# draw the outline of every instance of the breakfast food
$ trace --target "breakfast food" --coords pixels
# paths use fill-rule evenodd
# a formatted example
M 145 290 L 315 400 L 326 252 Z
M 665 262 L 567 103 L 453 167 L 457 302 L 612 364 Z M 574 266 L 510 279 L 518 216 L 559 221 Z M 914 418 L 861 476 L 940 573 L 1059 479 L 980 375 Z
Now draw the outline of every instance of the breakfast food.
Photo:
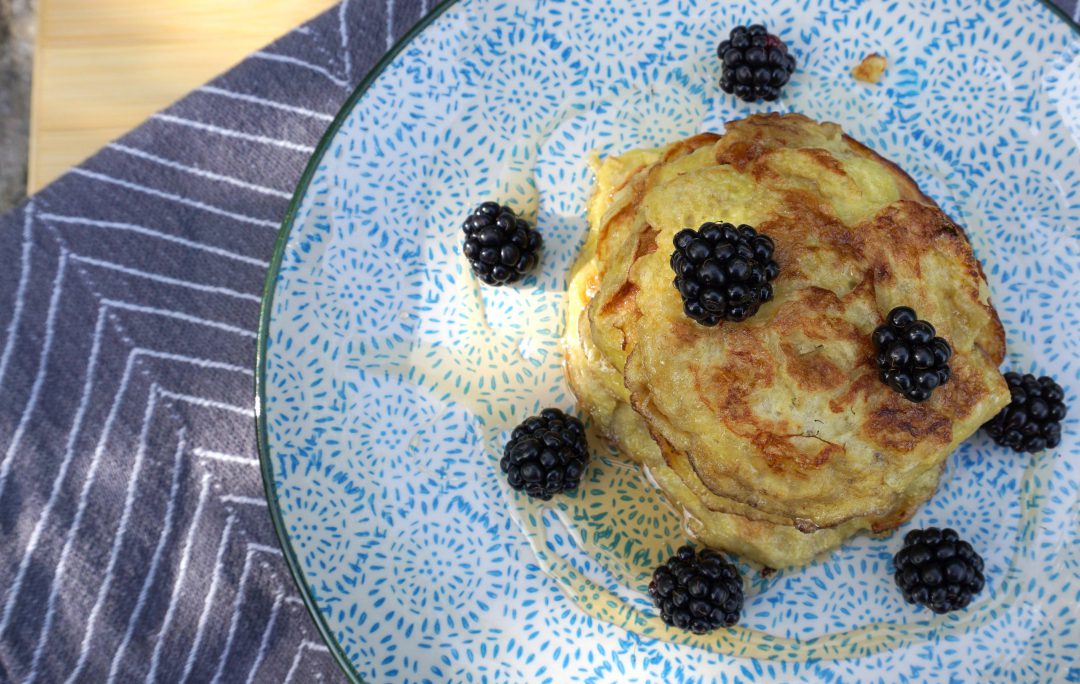
M 683 546 L 670 559 L 655 570 L 649 586 L 649 593 L 664 623 L 700 634 L 722 627 L 730 627 L 738 622 L 744 599 L 742 579 L 736 567 L 710 548 L 696 551 L 690 546 Z
M 682 296 L 684 313 L 702 325 L 713 326 L 724 320 L 741 321 L 755 314 L 762 303 L 771 300 L 773 293 L 771 283 L 779 273 L 779 266 L 773 259 L 774 244 L 767 236 L 758 234 L 751 226 L 743 225 L 737 228 L 731 224 L 705 223 L 698 231 L 687 229 L 676 235 L 674 240 L 675 250 L 671 257 L 671 267 L 676 276 L 673 284 Z
M 983 561 L 970 544 L 961 540 L 954 530 L 932 527 L 922 530 L 913 530 L 905 536 L 903 547 L 894 557 L 895 581 L 907 602 L 926 606 L 936 613 L 945 613 L 965 608 L 984 586 Z
M 1009 389 L 997 368 L 1004 355 L 1004 331 L 989 301 L 988 287 L 965 235 L 900 169 L 829 124 L 817 123 L 801 115 L 768 114 L 729 123 L 725 135 L 700 134 L 661 149 L 635 150 L 597 164 L 595 192 L 587 210 L 590 232 L 571 279 L 565 340 L 567 378 L 582 408 L 625 455 L 643 465 L 654 482 L 686 514 L 699 541 L 772 567 L 798 566 L 861 531 L 880 532 L 898 527 L 935 491 L 946 455 L 1009 402 Z M 754 315 L 706 326 L 689 316 L 672 265 L 680 232 L 722 222 L 750 226 L 771 239 L 778 270 L 771 296 Z M 873 337 L 889 312 L 900 306 L 917 307 L 950 345 L 949 377 L 926 401 L 914 403 L 881 382 Z
M 756 24 L 748 26 L 740 26 L 731 30 L 729 37 L 718 45 L 717 53 L 723 64 L 720 86 L 726 92 L 749 102 L 777 100 L 783 85 L 787 83 L 796 67 L 796 58 L 788 52 L 786 44 L 778 37 L 768 33 L 764 26 Z
M 936 330 L 929 322 L 918 320 L 915 311 L 909 307 L 897 307 L 888 314 L 884 323 L 875 330 L 872 337 L 877 353 L 876 359 L 880 380 L 912 402 L 919 402 L 927 400 L 935 388 L 948 382 L 951 372 L 948 362 L 953 352 L 946 339 L 935 336 Z
M 1004 375 L 1011 394 L 1011 401 L 1003 410 L 985 425 L 986 430 L 999 445 L 1010 447 L 1016 451 L 1035 453 L 1044 449 L 1057 447 L 1061 438 L 1061 428 L 1060 421 L 1064 419 L 1067 409 L 1064 403 L 1064 389 L 1051 378 L 1043 376 L 1037 379 L 1032 375 L 1009 372 Z
M 485 284 L 496 286 L 516 282 L 537 265 L 542 241 L 540 234 L 508 207 L 490 201 L 482 204 L 463 222 L 462 229 L 465 236 L 462 251 L 476 274 Z
M 512 432 L 510 439 L 504 448 L 504 454 L 500 462 L 500 467 L 512 488 L 545 501 L 564 491 L 576 489 L 589 460 L 589 453 L 582 422 L 576 417 L 567 415 L 557 408 L 550 408 L 542 411 L 539 415 L 528 418 Z

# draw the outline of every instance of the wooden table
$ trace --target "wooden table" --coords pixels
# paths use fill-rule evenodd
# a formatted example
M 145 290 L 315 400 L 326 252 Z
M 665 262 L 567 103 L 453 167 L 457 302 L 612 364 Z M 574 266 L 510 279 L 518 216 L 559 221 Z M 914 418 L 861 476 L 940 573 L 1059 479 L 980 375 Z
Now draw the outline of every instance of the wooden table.
M 28 190 L 36 191 L 111 140 L 129 130 L 151 114 L 210 79 L 280 35 L 335 4 L 336 0 L 38 0 L 38 29 L 35 48 L 31 108 Z

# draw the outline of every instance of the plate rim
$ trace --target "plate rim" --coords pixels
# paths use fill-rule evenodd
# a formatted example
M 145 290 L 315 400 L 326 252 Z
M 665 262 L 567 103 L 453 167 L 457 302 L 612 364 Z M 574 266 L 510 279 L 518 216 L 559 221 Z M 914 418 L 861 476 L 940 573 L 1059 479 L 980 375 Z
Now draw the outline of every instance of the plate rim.
M 339 109 L 310 156 L 291 198 L 277 234 L 262 291 L 257 332 L 254 385 L 256 442 L 260 471 L 267 507 L 274 531 L 291 576 L 305 607 L 336 663 L 352 684 L 367 684 L 344 651 L 316 602 L 286 529 L 278 502 L 277 491 L 274 483 L 265 412 L 266 398 L 266 356 L 274 294 L 286 245 L 293 229 L 297 212 L 322 161 L 338 132 L 363 95 L 412 40 L 459 0 L 442 0 L 439 4 L 397 40 L 361 80 Z M 1080 35 L 1080 26 L 1075 29 Z
M 331 628 L 316 602 L 287 532 L 278 501 L 276 487 L 274 483 L 265 412 L 266 398 L 266 356 L 274 294 L 286 245 L 293 229 L 297 212 L 307 194 L 311 182 L 332 142 L 360 99 L 408 44 L 460 0 L 443 0 L 401 36 L 360 81 L 339 109 L 311 154 L 293 193 L 277 234 L 262 291 L 257 334 L 254 384 L 256 445 L 267 508 L 276 537 L 297 590 L 322 639 L 339 667 L 352 684 L 367 684 L 336 639 Z M 1050 0 L 1037 0 L 1066 24 L 1076 36 L 1080 38 L 1080 24 Z

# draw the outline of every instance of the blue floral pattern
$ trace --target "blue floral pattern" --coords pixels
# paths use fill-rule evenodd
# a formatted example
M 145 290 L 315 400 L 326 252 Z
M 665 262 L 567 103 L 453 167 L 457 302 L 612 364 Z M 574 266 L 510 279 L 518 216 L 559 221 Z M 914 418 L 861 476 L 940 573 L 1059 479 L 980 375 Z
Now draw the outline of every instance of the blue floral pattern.
M 1077 658 L 1080 558 L 1075 506 L 1080 492 L 1080 341 L 1080 233 L 1080 39 L 1046 8 L 1032 1 L 858 3 L 845 0 L 781 0 L 768 4 L 703 0 L 536 1 L 460 0 L 410 43 L 347 114 L 295 213 L 277 278 L 267 348 L 265 417 L 277 506 L 313 599 L 358 674 L 373 681 L 578 682 L 914 681 L 928 679 L 995 682 L 1080 680 Z M 748 600 L 740 627 L 712 641 L 663 629 L 644 594 L 650 569 L 685 538 L 684 521 L 634 469 L 600 449 L 578 491 L 541 506 L 509 490 L 497 470 L 508 430 L 544 406 L 572 406 L 561 369 L 565 277 L 585 234 L 584 208 L 592 182 L 584 159 L 722 128 L 725 121 L 767 110 L 797 111 L 837 123 L 899 164 L 967 230 L 988 277 L 1009 340 L 1008 368 L 1058 377 L 1073 408 L 1060 449 L 1031 456 L 1008 453 L 978 434 L 949 458 L 941 488 L 908 527 L 947 523 L 963 531 L 986 559 L 987 588 L 967 612 L 940 617 L 904 604 L 892 583 L 891 557 L 901 538 L 859 538 L 806 567 L 763 576 L 745 565 Z M 546 242 L 540 269 L 513 288 L 482 288 L 459 252 L 461 222 L 474 205 L 489 197 L 510 204 L 539 226 Z M 745 104 L 719 91 L 715 47 L 732 26 L 760 21 L 781 34 L 799 59 L 799 69 L 777 104 Z M 854 82 L 849 70 L 871 51 L 889 58 L 885 79 L 877 86 Z

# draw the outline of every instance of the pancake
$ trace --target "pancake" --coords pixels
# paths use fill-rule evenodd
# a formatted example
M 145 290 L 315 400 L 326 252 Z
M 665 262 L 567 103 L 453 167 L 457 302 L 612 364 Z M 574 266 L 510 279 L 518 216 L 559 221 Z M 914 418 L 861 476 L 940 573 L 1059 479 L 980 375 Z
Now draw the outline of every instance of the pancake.
M 843 134 L 835 124 L 818 124 L 803 116 L 769 114 L 730 123 L 724 135 L 701 134 L 659 150 L 636 150 L 598 163 L 595 191 L 588 210 L 590 233 L 571 280 L 565 343 L 568 380 L 582 407 L 627 456 L 644 465 L 667 496 L 696 520 L 701 541 L 773 567 L 802 564 L 861 530 L 884 531 L 903 523 L 934 492 L 947 455 L 1010 400 L 998 367 L 1004 355 L 1004 335 L 980 267 L 963 232 L 899 168 Z M 749 320 L 706 328 L 685 317 L 669 263 L 675 233 L 710 221 L 747 222 L 774 239 L 781 272 L 774 284 L 775 297 Z M 952 379 L 923 404 L 910 403 L 878 380 L 870 334 L 892 307 L 910 305 L 953 345 Z
M 807 562 L 817 554 L 838 545 L 848 536 L 859 530 L 856 524 L 849 529 L 820 530 L 807 535 L 790 526 L 773 524 L 721 511 L 739 507 L 735 501 L 716 509 L 719 497 L 710 494 L 699 481 L 686 481 L 694 476 L 685 458 L 675 454 L 665 454 L 675 462 L 669 465 L 656 442 L 649 433 L 643 419 L 631 407 L 619 373 L 598 353 L 588 336 L 578 337 L 578 325 L 570 319 L 566 341 L 566 363 L 567 379 L 583 410 L 590 414 L 602 434 L 612 442 L 623 455 L 641 465 L 652 482 L 691 519 L 695 536 L 706 545 L 727 550 L 774 568 Z M 578 271 L 571 284 L 569 308 L 583 314 L 588 300 L 585 289 L 590 281 L 591 265 L 586 264 Z M 708 502 L 702 499 L 702 493 L 710 497 Z

